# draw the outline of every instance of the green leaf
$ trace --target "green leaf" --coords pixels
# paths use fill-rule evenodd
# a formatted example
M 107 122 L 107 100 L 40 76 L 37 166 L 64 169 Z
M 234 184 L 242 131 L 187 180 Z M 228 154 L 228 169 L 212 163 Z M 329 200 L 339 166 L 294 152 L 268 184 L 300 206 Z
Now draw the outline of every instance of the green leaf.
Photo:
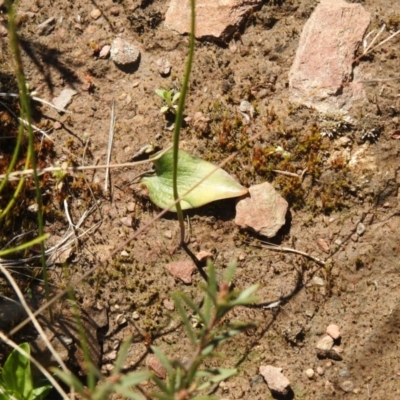
M 166 91 L 162 89 L 156 89 L 155 92 L 161 99 L 165 100 L 165 95 Z
M 257 291 L 257 290 L 259 286 L 258 284 L 254 284 L 246 289 L 239 293 L 238 297 L 234 300 L 230 302 L 230 306 L 245 305 L 253 303 L 257 299 L 251 295 Z
M 51 390 L 52 386 L 50 385 L 46 385 L 34 389 L 32 393 L 32 399 L 35 400 L 41 400 L 45 399 L 49 391 Z
M 165 113 L 169 110 L 169 107 L 167 106 L 163 106 L 162 108 L 161 106 L 160 113 L 164 114 Z
M 213 383 L 218 383 L 229 378 L 234 375 L 237 374 L 237 369 L 232 369 L 218 368 L 214 371 L 218 374 L 209 380 Z
M 172 103 L 175 103 L 180 97 L 180 92 L 176 92 L 178 93 L 175 93 L 174 97 L 173 95 Z
M 189 318 L 182 304 L 181 305 L 181 300 L 184 300 L 187 304 L 188 298 L 182 294 L 180 295 L 176 294 L 172 294 L 172 297 L 178 311 L 181 317 L 183 324 L 184 324 L 190 340 L 193 345 L 196 343 L 196 338 L 197 340 L 195 333 L 189 320 Z
M 128 339 L 123 342 L 123 343 L 120 348 L 117 358 L 114 364 L 113 372 L 111 373 L 115 374 L 118 374 L 122 368 L 124 362 L 128 354 L 128 351 L 131 344 L 131 341 L 132 340 Z
M 66 372 L 53 368 L 53 373 L 54 371 L 55 375 L 59 377 L 62 381 L 75 390 L 79 393 L 83 393 L 85 389 L 84 385 L 82 383 L 74 374 L 70 372 Z
M 140 371 L 138 372 L 133 372 L 128 374 L 121 377 L 120 381 L 119 386 L 126 387 L 128 387 L 135 386 L 152 377 L 153 375 L 151 372 L 147 371 Z
M 154 346 L 151 346 L 151 348 L 154 353 L 166 370 L 168 375 L 174 374 L 173 373 L 173 369 L 172 365 L 168 359 L 162 351 L 158 348 Z
M 219 168 L 210 176 L 187 195 L 185 193 L 208 175 L 211 171 L 215 170 L 216 166 L 199 158 L 193 156 L 182 150 L 179 150 L 178 163 L 178 192 L 180 196 L 184 195 L 181 205 L 182 209 L 187 209 L 196 208 L 217 200 L 236 197 L 246 194 L 248 190 L 242 186 L 232 177 L 226 172 Z M 153 160 L 157 174 L 150 176 L 146 176 L 142 178 L 141 182 L 147 186 L 150 198 L 155 204 L 161 208 L 167 208 L 174 202 L 173 191 L 173 149 L 166 151 L 160 158 Z M 176 211 L 175 205 L 170 211 Z
M 31 399 L 33 389 L 31 372 L 29 359 L 21 354 L 16 350 L 14 349 L 10 354 L 5 363 L 2 373 L 2 377 L 6 388 L 11 391 L 17 394 L 20 399 L 26 400 Z M 30 348 L 28 343 L 22 343 L 19 347 L 27 353 L 30 354 Z

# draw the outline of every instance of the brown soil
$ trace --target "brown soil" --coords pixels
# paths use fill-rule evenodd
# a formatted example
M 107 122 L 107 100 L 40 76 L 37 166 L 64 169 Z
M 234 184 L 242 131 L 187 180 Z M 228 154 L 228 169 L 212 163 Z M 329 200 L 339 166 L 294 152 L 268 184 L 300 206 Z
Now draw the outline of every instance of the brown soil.
M 235 338 L 221 348 L 221 357 L 212 361 L 215 365 L 239 368 L 239 374 L 220 385 L 215 395 L 222 399 L 271 399 L 270 391 L 259 374 L 259 365 L 281 366 L 293 389 L 292 399 L 395 399 L 400 397 L 400 350 L 398 344 L 400 329 L 399 295 L 400 209 L 398 194 L 400 142 L 391 136 L 399 126 L 400 97 L 397 81 L 377 82 L 365 85 L 370 105 L 355 112 L 357 126 L 329 137 L 320 137 L 321 130 L 333 131 L 338 125 L 333 116 L 329 122 L 307 107 L 292 108 L 288 101 L 288 72 L 294 58 L 302 28 L 318 2 L 313 0 L 270 2 L 251 15 L 230 46 L 206 42 L 196 42 L 195 60 L 185 114 L 192 118 L 180 133 L 189 152 L 218 164 L 257 132 L 264 132 L 256 143 L 251 143 L 225 169 L 246 186 L 269 180 L 290 203 L 288 222 L 273 243 L 296 249 L 326 262 L 323 266 L 298 254 L 266 250 L 257 236 L 240 230 L 234 225 L 235 201 L 222 201 L 191 212 L 191 251 L 207 250 L 214 254 L 217 271 L 221 274 L 232 259 L 239 259 L 234 284 L 239 289 L 259 282 L 260 307 L 236 309 L 230 318 L 257 323 L 257 329 Z M 68 85 L 79 91 L 68 108 L 74 113 L 62 115 L 44 106 L 36 108 L 35 123 L 47 130 L 57 120 L 63 127 L 50 133 L 56 154 L 52 163 L 68 161 L 89 165 L 106 162 L 111 106 L 115 100 L 116 121 L 112 163 L 127 162 L 144 144 L 153 143 L 162 149 L 172 143 L 168 123 L 159 111 L 162 104 L 154 91 L 159 88 L 180 88 L 189 40 L 165 29 L 162 23 L 168 1 L 77 1 L 56 0 L 52 2 L 21 0 L 17 10 L 25 72 L 30 88 L 38 90 L 38 96 L 49 101 Z M 105 266 L 75 287 L 75 294 L 81 304 L 109 304 L 109 328 L 104 341 L 104 354 L 112 350 L 116 341 L 135 336 L 126 362 L 133 367 L 144 368 L 148 336 L 169 356 L 182 358 L 192 351 L 175 311 L 168 311 L 171 292 L 179 290 L 199 300 L 201 276 L 196 273 L 190 286 L 177 281 L 164 269 L 168 262 L 189 259 L 179 245 L 179 226 L 173 213 L 155 222 Z M 105 171 L 85 172 L 70 179 L 58 197 L 53 181 L 46 228 L 57 240 L 69 227 L 61 200 L 66 197 L 74 222 L 97 200 L 98 208 L 84 223 L 86 229 L 101 221 L 101 226 L 84 238 L 64 266 L 56 265 L 51 271 L 52 284 L 62 289 L 69 277 L 82 275 L 160 211 L 140 194 L 139 185 L 130 183 L 146 166 L 111 171 L 112 194 L 102 192 Z M 396 76 L 400 59 L 399 41 L 396 37 L 359 63 L 364 75 L 380 79 Z M 140 45 L 142 52 L 139 68 L 128 73 L 116 67 L 110 59 L 98 59 L 98 50 L 119 35 Z M 385 24 L 394 31 L 400 28 L 400 3 L 389 0 L 358 0 L 372 16 L 371 31 Z M 317 358 L 315 345 L 331 322 L 339 325 L 341 333 L 342 361 Z M 12 67 L 3 42 L 1 60 L 1 92 L 13 92 Z M 248 99 L 257 110 L 251 125 L 243 126 L 236 106 Z M 295 155 L 290 162 L 266 156 L 267 149 L 280 146 Z M 170 76 L 162 77 L 155 62 L 165 56 L 173 66 Z M 308 169 L 301 185 L 295 178 L 270 172 L 274 169 L 296 172 Z M 37 26 L 53 15 L 57 22 L 51 31 L 38 34 Z M 193 124 L 193 117 L 198 110 L 211 121 L 203 130 Z M 325 374 L 307 378 L 305 369 L 322 367 Z M 341 388 L 343 381 L 353 381 L 355 391 L 346 394 Z M 89 15 L 98 5 L 104 16 L 94 21 Z M 375 141 L 361 137 L 372 129 L 379 133 Z M 354 235 L 359 221 L 367 227 L 363 236 Z M 262 306 L 281 299 L 280 306 L 270 310 Z M 121 223 L 123 217 L 132 217 L 132 228 Z M 359 158 L 349 167 L 347 154 Z M 127 322 L 119 326 L 117 315 L 123 314 Z M 329 245 L 328 255 L 317 243 Z M 344 148 L 341 137 L 351 139 Z

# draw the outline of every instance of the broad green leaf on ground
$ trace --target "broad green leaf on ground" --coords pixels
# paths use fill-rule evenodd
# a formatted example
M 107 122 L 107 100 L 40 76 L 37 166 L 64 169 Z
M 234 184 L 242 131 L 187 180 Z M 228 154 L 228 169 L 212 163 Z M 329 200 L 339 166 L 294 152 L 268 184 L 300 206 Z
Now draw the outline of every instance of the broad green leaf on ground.
M 30 363 L 29 359 L 24 356 L 14 349 L 10 354 L 5 363 L 2 372 L 2 379 L 7 389 L 12 392 L 19 399 L 30 399 L 32 395 L 33 390 Z M 26 353 L 30 354 L 30 347 L 26 342 L 19 345 Z
M 217 200 L 242 196 L 247 193 L 247 189 L 239 184 L 236 180 L 220 168 L 181 200 L 181 209 L 187 209 L 196 208 Z M 141 182 L 145 184 L 148 189 L 150 198 L 155 204 L 161 208 L 166 208 L 174 202 L 173 191 L 173 152 L 171 148 L 159 158 L 153 161 L 155 166 L 156 171 L 155 175 L 142 177 Z M 183 195 L 203 178 L 216 168 L 216 166 L 208 162 L 193 156 L 182 150 L 179 150 L 178 167 L 178 192 L 180 196 Z M 170 211 L 176 211 L 175 206 Z

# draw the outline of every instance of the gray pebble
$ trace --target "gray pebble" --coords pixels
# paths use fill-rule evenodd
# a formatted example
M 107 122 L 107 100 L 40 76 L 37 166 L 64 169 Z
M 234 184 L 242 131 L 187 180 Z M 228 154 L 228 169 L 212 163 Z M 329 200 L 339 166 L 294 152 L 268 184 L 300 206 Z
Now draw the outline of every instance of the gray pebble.
M 365 232 L 366 229 L 363 223 L 359 222 L 357 226 L 356 231 L 359 236 L 362 236 Z

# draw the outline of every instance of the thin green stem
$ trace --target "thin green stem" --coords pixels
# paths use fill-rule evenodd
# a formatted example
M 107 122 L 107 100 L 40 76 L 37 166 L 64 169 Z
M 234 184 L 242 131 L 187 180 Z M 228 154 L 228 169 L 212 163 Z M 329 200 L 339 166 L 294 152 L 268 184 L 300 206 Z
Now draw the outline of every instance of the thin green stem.
M 19 43 L 15 21 L 15 10 L 10 0 L 7 0 L 7 7 L 9 20 L 8 21 L 10 44 L 13 53 L 16 66 L 16 73 L 20 97 L 21 113 L 21 117 L 27 121 L 28 140 L 28 154 L 27 159 L 29 159 L 33 170 L 33 175 L 35 184 L 36 198 L 38 206 L 38 233 L 41 238 L 44 234 L 44 226 L 42 210 L 42 196 L 39 184 L 39 178 L 37 172 L 37 162 L 34 150 L 34 134 L 32 128 L 32 124 L 30 98 L 26 84 L 21 55 L 19 47 Z M 50 299 L 49 290 L 44 242 L 40 241 L 41 253 L 41 262 L 43 270 L 43 276 L 47 301 Z
M 190 0 L 191 4 L 191 28 L 189 44 L 189 50 L 185 73 L 178 106 L 173 137 L 173 193 L 175 202 L 179 198 L 178 187 L 178 164 L 179 142 L 181 125 L 182 125 L 184 105 L 193 61 L 195 38 L 195 0 Z M 180 241 L 183 245 L 185 241 L 185 230 L 183 212 L 179 201 L 176 205 L 176 209 L 180 227 Z

